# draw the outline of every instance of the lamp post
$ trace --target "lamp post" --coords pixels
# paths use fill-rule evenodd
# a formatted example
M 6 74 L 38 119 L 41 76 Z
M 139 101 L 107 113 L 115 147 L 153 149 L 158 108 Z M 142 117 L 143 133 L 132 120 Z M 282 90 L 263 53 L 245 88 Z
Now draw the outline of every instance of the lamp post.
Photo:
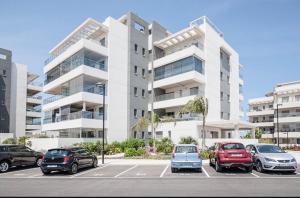
M 100 82 L 96 83 L 97 88 L 98 87 L 102 87 L 103 91 L 103 111 L 102 126 L 103 126 L 102 129 L 103 134 L 102 135 L 102 149 L 101 153 L 102 159 L 102 164 L 104 164 L 104 146 L 105 130 L 105 83 L 103 82 Z
M 278 107 L 282 105 L 283 104 L 278 104 L 277 102 L 277 112 L 276 110 L 277 116 L 277 144 L 279 148 L 279 114 Z

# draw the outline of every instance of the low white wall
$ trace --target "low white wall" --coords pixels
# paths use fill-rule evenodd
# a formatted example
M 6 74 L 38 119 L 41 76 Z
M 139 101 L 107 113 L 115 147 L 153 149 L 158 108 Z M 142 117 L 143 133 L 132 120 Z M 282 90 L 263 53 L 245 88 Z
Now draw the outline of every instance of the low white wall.
M 9 138 L 13 138 L 13 133 L 0 133 L 0 143 L 1 143 L 5 140 Z
M 221 142 L 239 142 L 245 145 L 245 146 L 249 144 L 256 144 L 258 143 L 258 139 L 231 139 L 225 138 L 221 138 L 219 139 L 205 139 L 205 144 L 208 148 L 209 147 L 214 145 L 214 143 Z M 201 147 L 202 139 L 199 139 L 198 142 Z
M 66 147 L 71 146 L 76 143 L 89 142 L 95 142 L 103 140 L 99 138 L 29 138 L 31 139 L 27 140 L 27 145 L 30 146 L 31 149 L 38 151 L 46 152 L 49 149 L 55 148 Z

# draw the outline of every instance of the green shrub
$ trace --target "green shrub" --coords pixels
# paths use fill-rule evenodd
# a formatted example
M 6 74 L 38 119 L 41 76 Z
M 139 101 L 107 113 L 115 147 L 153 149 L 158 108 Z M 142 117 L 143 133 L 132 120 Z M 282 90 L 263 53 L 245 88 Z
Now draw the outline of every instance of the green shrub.
M 160 141 L 156 141 L 156 146 L 157 152 L 162 152 L 166 154 L 168 154 L 172 152 L 174 146 L 172 140 L 166 137 L 164 139 L 163 137 Z
M 144 148 L 145 147 L 145 143 L 144 140 L 138 139 L 129 139 L 125 141 L 124 141 L 122 146 L 124 150 L 127 148 L 132 148 L 136 149 L 136 150 L 140 148 Z
M 18 144 L 22 145 L 26 145 L 26 140 L 30 139 L 29 138 L 28 136 L 22 136 L 18 138 Z
M 16 144 L 17 142 L 15 138 L 8 138 L 1 143 L 5 144 Z
M 125 156 L 127 157 L 131 157 L 136 156 L 136 149 L 132 148 L 126 148 L 125 151 Z
M 209 159 L 209 155 L 210 151 L 208 150 L 202 150 L 200 153 L 201 158 L 204 159 Z
M 144 148 L 140 148 L 136 150 L 136 156 L 144 156 L 146 154 L 146 150 Z
M 193 144 L 197 145 L 198 144 L 197 139 L 196 141 L 193 137 L 189 136 L 187 137 L 181 137 L 180 140 L 179 144 Z

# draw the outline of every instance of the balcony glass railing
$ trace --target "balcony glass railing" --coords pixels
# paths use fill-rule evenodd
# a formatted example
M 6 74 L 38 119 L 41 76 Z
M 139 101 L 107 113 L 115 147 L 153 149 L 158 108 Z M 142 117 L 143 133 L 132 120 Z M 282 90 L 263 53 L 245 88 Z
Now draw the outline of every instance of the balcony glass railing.
M 191 56 L 169 64 L 159 67 L 154 70 L 154 79 L 155 81 L 158 80 L 174 76 L 180 74 L 185 73 L 191 71 L 196 71 L 203 74 L 204 72 L 202 62 L 201 60 L 193 56 Z
M 41 107 L 37 108 L 27 108 L 26 111 L 29 112 L 41 112 Z
M 92 86 L 87 86 L 89 87 L 80 88 L 76 90 L 73 90 L 73 92 L 68 94 L 60 95 L 55 95 L 50 97 L 43 100 L 43 104 L 47 104 L 58 100 L 63 98 L 66 97 L 73 95 L 80 92 L 87 92 L 96 94 L 101 95 L 103 95 L 103 91 L 100 87 Z
M 280 118 L 281 117 L 296 117 L 300 116 L 300 112 L 296 112 L 292 113 L 280 113 L 278 114 Z
M 166 119 L 169 121 L 162 121 L 165 122 L 173 122 L 174 120 L 177 121 L 186 121 L 199 120 L 201 121 L 202 120 L 202 116 L 203 115 L 194 113 L 191 113 L 187 114 L 183 114 L 180 116 L 181 115 L 177 116 L 178 115 L 174 116 L 167 116 L 166 114 L 166 117 L 174 118 L 172 119 Z M 162 117 L 164 117 L 163 115 Z
M 79 112 L 75 112 L 64 115 L 56 116 L 53 118 L 45 118 L 43 121 L 44 124 L 60 122 L 69 120 L 82 119 L 96 119 L 98 120 L 103 119 L 103 114 L 99 112 L 81 111 L 77 111 Z
M 181 92 L 175 92 L 159 95 L 155 97 L 155 101 L 161 101 L 173 99 L 178 98 L 190 96 L 199 95 L 204 95 L 204 93 L 198 90 L 190 90 L 192 91 L 185 92 L 179 93 Z
M 44 83 L 45 85 L 51 82 L 65 74 L 78 67 L 82 65 L 90 66 L 91 67 L 101 70 L 106 71 L 105 62 L 104 60 L 98 61 L 93 60 L 88 58 L 83 55 L 80 55 L 76 54 L 67 59 L 56 67 L 56 68 L 51 71 L 47 73 L 45 82 Z
M 41 125 L 41 121 L 26 121 L 26 125 Z
M 42 98 L 42 96 L 27 96 L 28 99 L 36 99 L 41 100 Z

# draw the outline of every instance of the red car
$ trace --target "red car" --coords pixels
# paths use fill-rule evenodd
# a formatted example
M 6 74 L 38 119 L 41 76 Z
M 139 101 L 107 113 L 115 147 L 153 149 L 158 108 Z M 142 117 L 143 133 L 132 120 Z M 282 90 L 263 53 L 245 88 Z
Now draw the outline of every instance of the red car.
M 245 168 L 247 172 L 251 172 L 253 168 L 253 164 L 252 157 L 251 153 L 247 151 L 245 147 L 242 143 L 236 142 L 223 142 L 221 143 L 215 143 L 215 145 L 210 148 L 210 153 L 209 158 L 211 167 L 213 165 L 214 165 L 217 172 L 221 172 L 223 168 L 238 167 L 243 167 Z

